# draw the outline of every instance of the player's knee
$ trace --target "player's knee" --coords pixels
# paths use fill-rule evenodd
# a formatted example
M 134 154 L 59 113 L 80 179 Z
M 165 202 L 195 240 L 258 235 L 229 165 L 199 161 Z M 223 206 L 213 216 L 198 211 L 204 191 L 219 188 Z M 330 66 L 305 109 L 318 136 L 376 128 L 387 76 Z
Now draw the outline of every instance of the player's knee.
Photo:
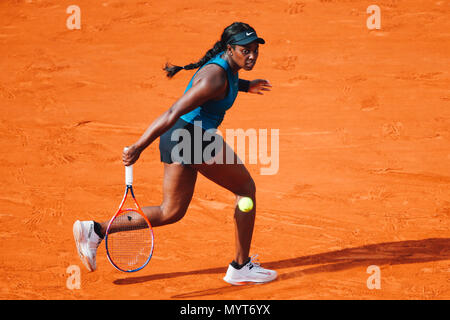
M 183 218 L 187 210 L 184 208 L 170 208 L 166 206 L 165 208 L 163 205 L 163 215 L 164 223 L 167 224 L 171 224 L 177 222 Z
M 243 196 L 252 198 L 254 200 L 256 192 L 256 185 L 253 179 L 251 177 L 247 182 L 242 185 L 241 188 L 240 192 L 236 194 L 236 196 L 241 197 Z

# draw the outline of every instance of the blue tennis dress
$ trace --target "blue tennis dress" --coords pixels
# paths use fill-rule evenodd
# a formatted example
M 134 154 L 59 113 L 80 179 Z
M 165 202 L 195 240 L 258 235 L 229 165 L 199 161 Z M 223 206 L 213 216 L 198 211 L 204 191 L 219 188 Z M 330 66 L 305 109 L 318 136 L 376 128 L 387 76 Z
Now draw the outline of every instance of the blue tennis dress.
M 201 121 L 201 127 L 205 130 L 216 128 L 222 123 L 226 112 L 233 105 L 238 93 L 238 79 L 239 81 L 238 73 L 233 74 L 231 69 L 227 61 L 221 58 L 224 52 L 220 52 L 197 71 L 191 79 L 185 91 L 185 94 L 192 86 L 193 80 L 198 71 L 206 65 L 211 64 L 217 64 L 225 70 L 227 74 L 229 89 L 228 93 L 224 99 L 216 101 L 209 101 L 198 107 L 190 112 L 183 115 L 180 118 L 185 121 L 193 124 L 197 121 Z
M 228 92 L 224 99 L 216 101 L 209 101 L 199 106 L 190 112 L 182 115 L 172 127 L 160 136 L 160 141 L 159 145 L 161 161 L 170 164 L 176 162 L 185 165 L 203 163 L 215 156 L 215 151 L 205 154 L 205 150 L 211 142 L 222 139 L 215 131 L 223 120 L 226 112 L 233 105 L 238 93 L 238 74 L 233 74 L 230 67 L 226 61 L 220 57 L 224 53 L 221 52 L 207 62 L 205 65 L 212 64 L 216 64 L 223 68 L 226 72 L 229 86 Z M 191 88 L 197 70 L 186 88 L 185 93 Z M 178 135 L 180 128 L 184 134 Z

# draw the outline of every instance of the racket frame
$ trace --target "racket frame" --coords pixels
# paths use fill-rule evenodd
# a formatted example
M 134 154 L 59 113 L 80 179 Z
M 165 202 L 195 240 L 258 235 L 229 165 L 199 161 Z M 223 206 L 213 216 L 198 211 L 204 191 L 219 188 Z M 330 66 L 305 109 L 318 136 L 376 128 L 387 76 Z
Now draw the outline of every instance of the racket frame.
M 133 176 L 132 171 L 132 166 L 128 166 L 126 169 L 126 186 L 125 193 L 122 200 L 116 213 L 111 219 L 108 225 L 105 235 L 105 244 L 107 256 L 109 261 L 116 269 L 120 271 L 129 273 L 136 272 L 143 269 L 147 265 L 151 259 L 153 254 L 154 246 L 154 236 L 152 227 L 150 222 L 143 212 L 136 199 L 134 193 L 132 185 Z M 137 211 L 144 219 L 147 223 L 149 227 L 151 236 L 151 245 L 150 252 L 149 256 L 143 265 L 138 268 L 134 269 L 128 270 L 123 269 L 116 265 L 110 255 L 108 248 L 108 237 L 110 228 L 113 222 L 118 215 L 127 211 Z M 134 202 L 136 209 L 126 208 L 124 209 L 123 207 L 128 197 L 130 192 Z

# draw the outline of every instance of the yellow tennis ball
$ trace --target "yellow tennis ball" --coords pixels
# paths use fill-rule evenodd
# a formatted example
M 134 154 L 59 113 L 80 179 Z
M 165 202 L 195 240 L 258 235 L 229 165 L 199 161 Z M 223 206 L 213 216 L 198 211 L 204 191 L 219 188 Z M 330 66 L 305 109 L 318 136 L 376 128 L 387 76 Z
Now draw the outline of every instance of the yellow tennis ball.
M 251 198 L 247 197 L 243 197 L 239 200 L 238 205 L 239 209 L 243 212 L 248 212 L 252 210 L 253 208 L 253 202 Z

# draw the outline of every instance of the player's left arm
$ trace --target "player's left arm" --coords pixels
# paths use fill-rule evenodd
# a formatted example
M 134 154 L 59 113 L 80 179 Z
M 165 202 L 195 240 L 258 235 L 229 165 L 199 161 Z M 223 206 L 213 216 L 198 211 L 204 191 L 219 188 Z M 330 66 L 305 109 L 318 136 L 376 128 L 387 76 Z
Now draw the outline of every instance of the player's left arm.
M 256 79 L 251 81 L 242 79 L 239 79 L 238 86 L 239 91 L 247 92 L 257 94 L 263 95 L 263 91 L 271 91 L 272 86 L 268 80 L 262 79 Z

